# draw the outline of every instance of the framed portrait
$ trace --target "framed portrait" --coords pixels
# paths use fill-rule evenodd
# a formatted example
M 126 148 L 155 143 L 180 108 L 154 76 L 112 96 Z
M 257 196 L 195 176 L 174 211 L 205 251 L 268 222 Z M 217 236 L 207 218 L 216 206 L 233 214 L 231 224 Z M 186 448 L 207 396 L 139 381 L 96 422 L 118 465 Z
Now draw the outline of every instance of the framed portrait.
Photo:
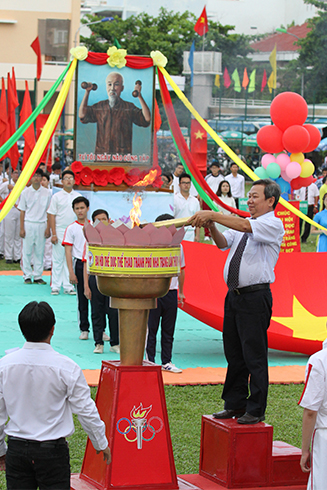
M 136 168 L 148 168 L 152 166 L 152 146 L 154 103 L 154 68 L 136 69 L 128 67 L 119 68 L 111 68 L 108 64 L 100 65 L 91 64 L 85 61 L 79 61 L 77 69 L 75 121 L 75 159 L 90 167 L 105 168 L 119 167 Z

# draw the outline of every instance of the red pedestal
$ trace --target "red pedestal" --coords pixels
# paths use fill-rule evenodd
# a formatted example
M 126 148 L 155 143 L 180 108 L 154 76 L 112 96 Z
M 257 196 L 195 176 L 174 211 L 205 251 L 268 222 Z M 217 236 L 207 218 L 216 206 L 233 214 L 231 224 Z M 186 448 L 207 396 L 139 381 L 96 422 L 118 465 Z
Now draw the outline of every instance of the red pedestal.
M 88 439 L 81 472 L 79 479 L 72 479 L 72 489 L 84 488 L 80 479 L 101 490 L 113 489 L 136 490 L 149 490 L 178 489 L 169 428 L 162 376 L 160 366 L 145 362 L 143 366 L 121 366 L 118 361 L 103 361 L 96 400 L 101 419 L 106 423 L 107 436 L 112 453 L 112 462 L 109 466 L 103 462 L 101 454 L 97 455 L 90 441 Z
M 282 442 L 273 442 L 273 427 L 264 423 L 252 425 L 240 425 L 235 419 L 221 420 L 215 419 L 211 416 L 202 416 L 200 461 L 200 475 L 228 488 L 267 487 L 281 485 L 299 485 L 307 483 L 308 475 L 301 472 L 299 463 L 301 454 L 300 450 Z

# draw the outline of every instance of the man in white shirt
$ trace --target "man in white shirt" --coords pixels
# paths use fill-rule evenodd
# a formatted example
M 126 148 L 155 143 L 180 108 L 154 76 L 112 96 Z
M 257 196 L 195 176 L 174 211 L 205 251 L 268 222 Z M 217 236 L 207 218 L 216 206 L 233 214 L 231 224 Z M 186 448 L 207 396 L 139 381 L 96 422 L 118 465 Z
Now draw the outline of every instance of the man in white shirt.
M 89 332 L 88 305 L 88 300 L 84 294 L 84 273 L 83 254 L 86 240 L 83 231 L 84 224 L 87 222 L 87 215 L 89 208 L 89 203 L 88 199 L 82 196 L 79 196 L 72 201 L 72 208 L 78 220 L 72 223 L 66 228 L 62 242 L 62 244 L 65 248 L 65 253 L 67 265 L 69 273 L 69 278 L 70 284 L 76 285 L 78 298 L 78 313 L 79 327 L 81 332 L 79 338 L 82 340 L 87 340 Z
M 205 178 L 206 181 L 208 185 L 212 190 L 216 195 L 219 185 L 219 184 L 224 178 L 222 174 L 220 174 L 220 167 L 218 162 L 213 162 L 210 167 L 210 172 Z
M 179 184 L 180 192 L 174 195 L 174 218 L 183 218 L 191 216 L 200 210 L 199 200 L 190 194 L 191 180 L 190 176 L 186 173 L 182 173 L 179 178 Z M 183 240 L 192 241 L 199 241 L 200 237 L 200 229 L 198 228 L 193 229 L 191 225 L 185 228 L 186 232 Z
M 70 170 L 65 170 L 62 175 L 63 190 L 53 195 L 48 211 L 48 217 L 52 234 L 51 240 L 53 245 L 52 250 L 52 264 L 51 295 L 58 295 L 62 285 L 65 294 L 77 294 L 74 288 L 69 281 L 69 274 L 65 256 L 65 249 L 61 246 L 65 230 L 68 225 L 72 223 L 76 217 L 72 207 L 72 201 L 81 194 L 73 190 L 74 182 L 74 173 Z
M 245 180 L 244 176 L 238 174 L 238 165 L 234 162 L 232 162 L 230 166 L 231 173 L 226 176 L 225 178 L 230 184 L 231 189 L 232 197 L 234 197 L 237 207 L 239 207 L 239 206 L 238 202 L 239 198 L 243 198 L 245 195 Z
M 18 321 L 26 342 L 22 348 L 3 357 L 0 361 L 0 456 L 6 455 L 6 476 L 8 489 L 22 489 L 53 488 L 64 490 L 70 490 L 70 471 L 68 446 L 65 438 L 73 434 L 74 426 L 72 414 L 76 413 L 83 428 L 88 435 L 97 453 L 103 452 L 103 457 L 109 465 L 111 458 L 110 451 L 105 433 L 105 426 L 90 395 L 90 391 L 80 367 L 69 358 L 56 352 L 50 344 L 54 332 L 55 318 L 54 313 L 48 303 L 33 301 L 25 306 L 19 315 Z M 5 435 L 8 435 L 8 449 L 5 442 Z
M 316 184 L 312 182 L 309 186 L 300 188 L 294 192 L 296 199 L 303 201 L 307 201 L 308 205 L 307 216 L 312 220 L 314 215 L 314 210 L 318 211 L 319 194 L 319 190 Z M 311 225 L 305 221 L 304 231 L 301 237 L 301 242 L 306 243 L 308 237 L 309 237 L 311 229 Z M 300 235 L 301 233 L 303 220 L 300 220 Z
M 19 263 L 21 256 L 20 220 L 20 212 L 17 208 L 19 202 L 19 198 L 3 221 L 4 225 L 4 240 L 5 242 L 4 247 L 6 263 L 10 264 L 13 263 Z M 0 185 L 0 202 L 7 198 L 17 181 L 20 173 L 18 170 L 14 170 L 11 175 L 11 181 L 7 181 Z
M 302 471 L 306 473 L 310 473 L 307 488 L 308 490 L 315 489 L 317 490 L 326 488 L 327 474 L 327 468 L 325 461 L 327 446 L 327 382 L 327 358 L 326 339 L 323 343 L 323 349 L 315 353 L 309 358 L 306 369 L 306 379 L 303 392 L 298 404 L 304 408 L 303 414 L 302 433 L 302 456 L 300 462 Z
M 200 211 L 188 221 L 195 226 L 209 226 L 212 237 L 219 249 L 230 249 L 224 270 L 224 278 L 229 290 L 225 300 L 223 334 L 224 349 L 228 367 L 222 397 L 225 401 L 225 410 L 212 415 L 219 420 L 237 417 L 240 424 L 254 424 L 264 420 L 268 388 L 267 337 L 267 330 L 269 326 L 272 312 L 272 298 L 269 284 L 275 281 L 274 268 L 277 261 L 284 233 L 282 221 L 273 215 L 280 196 L 280 188 L 274 181 L 267 179 L 255 181 L 248 195 L 248 207 L 251 215 L 251 219 L 244 219 L 237 216 L 225 215 L 211 211 Z M 215 226 L 215 222 L 230 228 L 222 234 Z M 250 374 L 250 396 L 248 396 L 248 384 Z
M 48 190 L 41 186 L 41 182 L 43 175 L 42 169 L 37 169 L 31 180 L 31 185 L 23 190 L 18 207 L 20 211 L 20 236 L 23 240 L 22 264 L 21 264 L 24 276 L 24 284 L 32 284 L 32 277 L 35 284 L 47 284 L 42 278 L 43 270 L 43 261 L 45 241 L 50 235 L 50 228 L 47 224 L 47 211 L 51 200 L 51 196 Z M 31 263 L 33 255 L 33 270 Z
M 174 193 L 175 194 L 179 193 L 180 192 L 179 181 L 181 174 L 185 172 L 184 169 L 183 165 L 181 163 L 177 163 L 175 170 L 173 174 L 173 181 L 172 185 Z M 190 195 L 196 197 L 198 193 L 197 192 L 192 182 L 191 181 L 190 190 Z

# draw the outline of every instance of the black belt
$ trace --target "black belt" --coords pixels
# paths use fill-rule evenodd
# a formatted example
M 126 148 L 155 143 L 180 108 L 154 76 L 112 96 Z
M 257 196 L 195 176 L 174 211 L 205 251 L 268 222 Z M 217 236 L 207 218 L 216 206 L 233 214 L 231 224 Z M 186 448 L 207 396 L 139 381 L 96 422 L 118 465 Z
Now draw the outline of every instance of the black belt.
M 52 448 L 61 445 L 65 445 L 67 440 L 63 437 L 60 438 L 55 440 L 47 440 L 41 441 L 25 439 L 12 436 L 8 436 L 8 440 L 15 443 L 18 443 L 26 445 L 32 444 L 33 445 L 37 445 L 42 448 L 47 448 L 45 447 Z
M 231 291 L 232 292 L 236 295 L 241 295 L 246 293 L 253 292 L 260 290 L 270 289 L 270 283 L 263 283 L 261 284 L 256 284 L 240 288 L 237 288 Z

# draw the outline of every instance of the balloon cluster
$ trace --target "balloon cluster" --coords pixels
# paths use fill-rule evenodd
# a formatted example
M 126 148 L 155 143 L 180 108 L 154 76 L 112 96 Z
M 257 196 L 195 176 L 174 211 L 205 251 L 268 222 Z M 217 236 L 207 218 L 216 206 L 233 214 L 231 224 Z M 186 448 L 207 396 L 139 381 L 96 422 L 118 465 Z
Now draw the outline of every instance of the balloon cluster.
M 276 96 L 270 107 L 270 112 L 271 118 L 274 124 L 260 129 L 257 134 L 257 142 L 260 148 L 267 153 L 261 159 L 262 167 L 258 167 L 255 171 L 259 178 L 283 179 L 284 182 L 290 182 L 293 189 L 297 189 L 310 185 L 314 180 L 312 176 L 315 168 L 312 162 L 308 159 L 306 159 L 303 153 L 312 151 L 316 149 L 321 139 L 319 130 L 314 126 L 310 124 L 304 124 L 307 118 L 308 112 L 308 108 L 305 99 L 298 94 L 291 92 L 285 92 Z

